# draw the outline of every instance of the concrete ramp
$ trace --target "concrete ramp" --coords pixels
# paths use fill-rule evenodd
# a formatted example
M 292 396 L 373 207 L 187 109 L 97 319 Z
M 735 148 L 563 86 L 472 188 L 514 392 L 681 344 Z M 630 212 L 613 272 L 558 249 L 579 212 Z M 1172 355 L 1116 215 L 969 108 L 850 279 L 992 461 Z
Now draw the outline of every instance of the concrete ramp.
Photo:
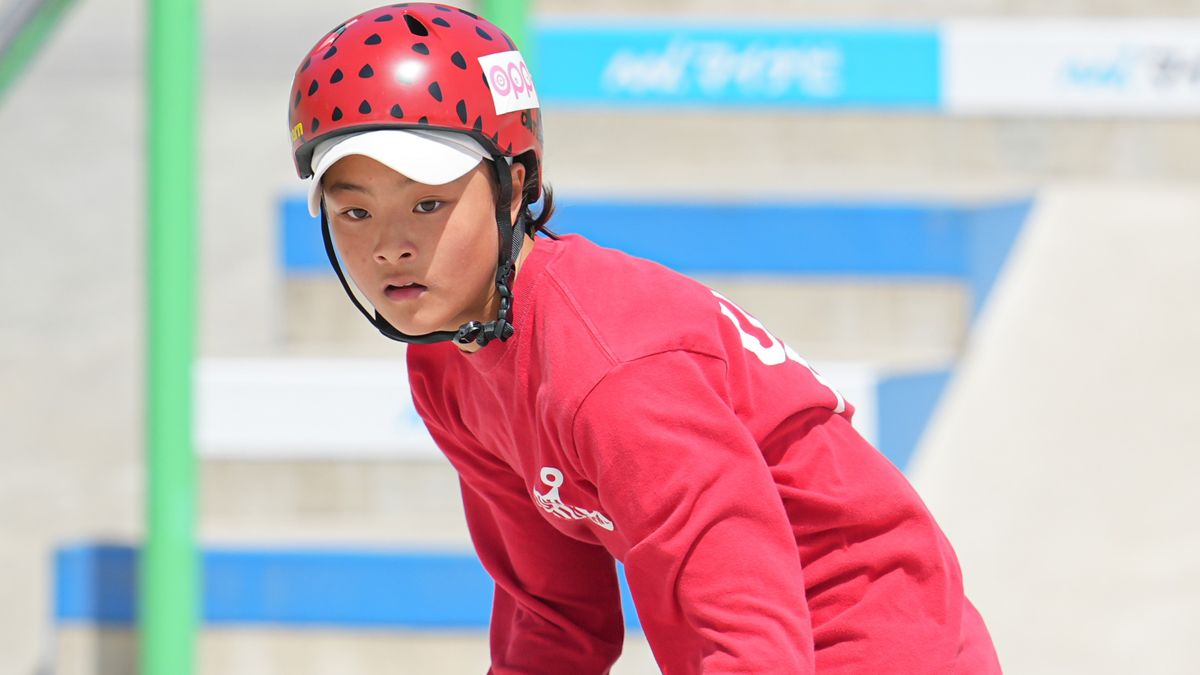
M 1043 192 L 926 435 L 913 469 L 915 483 L 957 547 L 968 591 L 991 627 L 1006 673 L 1180 674 L 1197 672 L 1193 647 L 1200 632 L 1200 205 L 1200 187 L 1105 185 L 1056 186 Z

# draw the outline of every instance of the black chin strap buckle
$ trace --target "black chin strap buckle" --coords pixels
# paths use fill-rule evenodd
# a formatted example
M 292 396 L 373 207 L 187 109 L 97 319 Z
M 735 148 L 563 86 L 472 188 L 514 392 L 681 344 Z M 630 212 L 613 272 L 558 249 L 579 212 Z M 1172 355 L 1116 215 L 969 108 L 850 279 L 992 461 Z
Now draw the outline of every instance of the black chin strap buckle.
M 470 321 L 460 327 L 453 338 L 456 343 L 463 344 L 469 344 L 480 339 L 483 333 L 484 326 L 481 322 L 475 321 Z
M 515 330 L 509 318 L 512 302 L 512 294 L 508 286 L 508 282 L 512 269 L 512 265 L 505 265 L 499 275 L 502 280 L 497 280 L 497 287 L 500 297 L 500 306 L 495 321 L 484 323 L 477 321 L 468 322 L 458 329 L 453 339 L 460 344 L 478 343 L 481 347 L 496 339 L 506 341 L 514 334 Z

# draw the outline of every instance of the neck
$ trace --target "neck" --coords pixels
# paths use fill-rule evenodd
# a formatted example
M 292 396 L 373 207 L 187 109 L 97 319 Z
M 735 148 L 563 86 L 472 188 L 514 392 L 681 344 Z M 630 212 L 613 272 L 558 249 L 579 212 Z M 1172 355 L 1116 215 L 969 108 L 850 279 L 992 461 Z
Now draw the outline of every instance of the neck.
M 536 244 L 536 237 L 526 236 L 523 242 L 515 264 L 512 284 L 515 288 L 516 280 L 524 263 Z M 495 287 L 485 313 L 487 320 L 492 320 L 497 316 L 499 299 L 495 292 Z M 482 348 L 476 341 L 465 344 L 455 343 L 461 351 L 472 354 Z

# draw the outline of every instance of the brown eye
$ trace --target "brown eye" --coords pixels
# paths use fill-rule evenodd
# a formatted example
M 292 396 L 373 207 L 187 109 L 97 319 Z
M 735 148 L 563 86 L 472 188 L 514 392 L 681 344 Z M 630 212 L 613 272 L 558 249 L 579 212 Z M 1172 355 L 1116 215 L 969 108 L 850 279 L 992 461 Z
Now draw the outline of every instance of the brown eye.
M 432 213 L 440 209 L 444 202 L 436 200 L 427 200 L 419 203 L 415 206 L 414 211 L 418 213 L 427 214 Z

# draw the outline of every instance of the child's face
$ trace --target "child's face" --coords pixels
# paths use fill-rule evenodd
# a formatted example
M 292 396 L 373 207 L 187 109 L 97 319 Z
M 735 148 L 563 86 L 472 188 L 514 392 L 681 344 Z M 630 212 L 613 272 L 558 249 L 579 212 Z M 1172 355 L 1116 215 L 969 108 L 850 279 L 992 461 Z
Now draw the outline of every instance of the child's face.
M 351 278 L 374 308 L 399 331 L 414 335 L 446 330 L 453 331 L 470 320 L 487 321 L 493 319 L 499 304 L 494 281 L 498 247 L 491 168 L 483 163 L 454 182 L 436 186 L 417 183 L 366 156 L 354 155 L 341 159 L 324 174 L 322 184 L 334 244 Z M 516 162 L 512 169 L 514 187 L 522 184 L 525 167 Z M 513 196 L 512 215 L 519 209 L 520 196 Z

